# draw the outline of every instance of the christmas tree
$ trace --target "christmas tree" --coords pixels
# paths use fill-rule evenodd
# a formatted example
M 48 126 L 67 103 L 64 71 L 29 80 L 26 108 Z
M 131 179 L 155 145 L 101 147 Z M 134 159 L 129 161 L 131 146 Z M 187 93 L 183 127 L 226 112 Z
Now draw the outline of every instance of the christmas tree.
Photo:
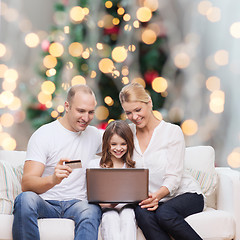
M 122 87 L 132 81 L 136 81 L 142 84 L 149 92 L 153 100 L 153 108 L 158 110 L 163 106 L 164 100 L 167 95 L 167 81 L 161 75 L 163 67 L 168 55 L 167 48 L 167 39 L 161 18 L 157 12 L 158 2 L 153 0 L 143 1 L 139 1 L 137 6 L 135 2 L 115 0 L 111 1 L 64 1 L 55 5 L 54 18 L 56 25 L 51 28 L 48 37 L 42 41 L 41 46 L 42 49 L 40 61 L 37 65 L 37 72 L 40 77 L 41 83 L 41 87 L 37 96 L 33 95 L 31 104 L 27 110 L 27 115 L 31 122 L 33 127 L 36 128 L 61 116 L 64 111 L 63 103 L 66 90 L 71 86 L 77 84 L 87 84 L 93 89 L 97 96 L 98 106 L 96 110 L 96 117 L 95 124 L 102 128 L 106 126 L 109 120 L 116 119 L 125 119 L 118 97 L 119 92 Z

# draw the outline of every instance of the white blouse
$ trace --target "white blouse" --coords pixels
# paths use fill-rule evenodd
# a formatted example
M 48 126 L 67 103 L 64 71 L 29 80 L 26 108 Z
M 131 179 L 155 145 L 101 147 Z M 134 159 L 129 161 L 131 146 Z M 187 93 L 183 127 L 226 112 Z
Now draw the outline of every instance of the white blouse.
M 161 186 L 167 187 L 170 193 L 170 194 L 159 201 L 166 201 L 176 196 L 187 192 L 191 192 L 195 193 L 202 194 L 201 188 L 199 184 L 191 175 L 184 171 L 184 164 L 185 146 L 184 137 L 180 127 L 176 125 L 165 122 L 163 119 L 156 128 L 155 128 L 148 146 L 144 153 L 142 153 L 139 144 L 138 140 L 136 136 L 136 126 L 133 124 L 129 124 L 132 130 L 134 135 L 134 141 L 135 147 L 133 155 L 133 160 L 136 161 L 136 168 L 149 168 L 149 191 L 152 193 L 156 192 Z

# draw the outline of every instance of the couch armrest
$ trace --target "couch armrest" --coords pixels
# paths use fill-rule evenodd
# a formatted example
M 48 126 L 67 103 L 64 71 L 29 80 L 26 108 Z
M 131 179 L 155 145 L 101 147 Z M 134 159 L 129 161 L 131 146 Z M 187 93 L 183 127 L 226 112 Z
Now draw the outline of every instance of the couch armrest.
M 217 209 L 223 210 L 229 212 L 234 216 L 236 224 L 236 238 L 234 239 L 240 239 L 240 186 L 240 172 L 226 167 L 217 167 L 216 170 L 218 174 L 219 179 L 217 191 Z

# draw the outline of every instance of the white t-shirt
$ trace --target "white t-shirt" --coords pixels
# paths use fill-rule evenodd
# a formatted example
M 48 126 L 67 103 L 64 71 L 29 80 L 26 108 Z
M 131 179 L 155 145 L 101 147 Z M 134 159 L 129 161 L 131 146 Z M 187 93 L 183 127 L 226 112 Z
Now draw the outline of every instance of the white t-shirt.
M 160 201 L 166 201 L 178 195 L 182 194 L 186 192 L 195 192 L 199 194 L 202 194 L 201 188 L 199 184 L 191 175 L 184 171 L 184 166 L 185 144 L 183 134 L 179 126 L 169 123 L 162 120 L 156 128 L 155 128 L 148 146 L 144 153 L 142 153 L 139 144 L 138 140 L 136 136 L 136 126 L 133 124 L 129 124 L 132 130 L 134 135 L 134 141 L 135 147 L 133 155 L 133 160 L 136 161 L 136 168 L 141 168 L 141 167 L 149 169 L 149 191 L 152 193 L 156 192 L 161 186 L 166 186 L 171 193 Z
M 43 163 L 45 167 L 42 177 L 52 175 L 54 172 L 54 168 L 61 158 L 67 158 L 71 160 L 81 159 L 83 168 L 79 169 L 74 169 L 72 173 L 59 184 L 40 195 L 44 200 L 57 200 L 61 201 L 73 199 L 78 199 L 82 200 L 86 199 L 86 168 L 89 161 L 93 158 L 95 154 L 101 151 L 101 147 L 102 133 L 96 128 L 92 126 L 88 126 L 83 132 L 72 132 L 63 127 L 61 123 L 57 120 L 39 128 L 30 138 L 27 149 L 26 161 L 31 160 Z

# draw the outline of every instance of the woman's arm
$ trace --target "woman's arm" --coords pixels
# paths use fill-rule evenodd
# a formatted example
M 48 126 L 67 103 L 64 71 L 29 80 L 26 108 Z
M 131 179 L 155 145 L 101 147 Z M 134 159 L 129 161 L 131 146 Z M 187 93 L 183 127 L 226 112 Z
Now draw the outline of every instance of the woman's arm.
M 169 195 L 173 195 L 176 191 L 180 185 L 183 171 L 183 166 L 185 150 L 185 143 L 182 131 L 181 131 L 180 127 L 174 126 L 172 130 L 168 136 L 167 152 L 166 156 L 167 164 L 165 168 L 165 173 L 163 177 L 163 181 L 162 185 L 156 192 L 149 194 L 149 198 L 141 202 L 140 204 L 142 208 L 146 208 L 151 211 L 156 210 L 158 206 L 158 202 L 165 197 Z
M 184 169 L 185 144 L 184 137 L 181 128 L 177 126 L 174 126 L 172 131 L 169 134 L 168 138 L 169 140 L 167 146 L 167 152 L 166 156 L 167 160 L 167 164 L 165 168 L 165 173 L 163 177 L 163 181 L 162 186 L 165 186 L 169 191 L 169 195 L 171 196 L 175 194 L 181 183 L 182 176 Z

